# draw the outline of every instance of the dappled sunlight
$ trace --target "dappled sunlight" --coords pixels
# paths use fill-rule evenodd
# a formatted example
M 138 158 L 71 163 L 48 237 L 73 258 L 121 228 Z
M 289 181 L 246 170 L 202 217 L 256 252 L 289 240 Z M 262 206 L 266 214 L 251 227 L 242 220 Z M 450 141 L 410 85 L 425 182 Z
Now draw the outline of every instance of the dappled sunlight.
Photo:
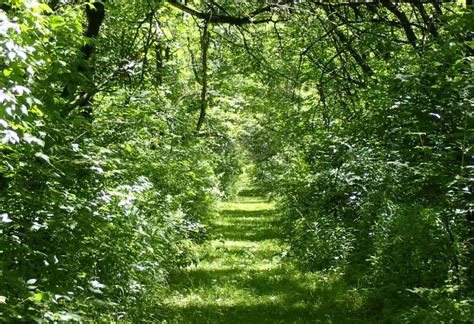
M 474 7 L 471 0 L 378 1 L 214 0 L 187 1 L 97 0 L 78 1 L 38 0 L 0 0 L 0 323 L 357 323 L 471 323 L 474 315 L 474 131 L 472 71 Z
M 198 263 L 176 271 L 171 278 L 170 294 L 165 303 L 163 313 L 168 314 L 171 321 L 199 323 L 249 323 L 257 322 L 268 323 L 309 322 L 317 318 L 345 321 L 348 314 L 362 305 L 356 302 L 357 294 L 345 294 L 346 289 L 335 284 L 336 278 L 325 277 L 318 273 L 302 272 L 283 258 L 287 247 L 283 241 L 278 226 L 274 208 L 274 204 L 260 200 L 256 197 L 251 197 L 253 202 L 239 202 L 245 197 L 238 197 L 237 202 L 221 204 L 220 216 L 214 219 L 212 230 L 213 239 L 200 246 Z
M 236 215 L 242 217 L 245 215 L 245 211 L 249 211 L 252 214 L 258 214 L 255 212 L 262 211 L 273 211 L 275 207 L 273 203 L 270 203 L 265 200 L 255 199 L 257 198 L 253 198 L 249 201 L 227 202 L 223 203 L 220 208 L 221 212 L 223 212 L 223 217 L 227 213 L 237 212 L 233 215 Z M 266 216 L 263 213 L 262 216 Z

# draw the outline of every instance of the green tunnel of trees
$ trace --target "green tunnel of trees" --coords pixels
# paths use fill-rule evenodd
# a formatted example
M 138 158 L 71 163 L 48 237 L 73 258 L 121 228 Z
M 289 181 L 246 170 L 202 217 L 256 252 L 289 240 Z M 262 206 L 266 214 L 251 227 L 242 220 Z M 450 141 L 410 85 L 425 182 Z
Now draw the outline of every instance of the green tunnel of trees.
M 0 0 L 0 321 L 158 321 L 166 317 L 159 309 L 171 270 L 198 262 L 192 248 L 209 238 L 208 222 L 216 213 L 216 203 L 235 195 L 235 181 L 245 168 L 259 191 L 277 202 L 280 223 L 290 247 L 286 259 L 307 272 L 333 273 L 351 287 L 364 292 L 366 306 L 374 321 L 467 323 L 473 318 L 473 240 L 474 118 L 472 91 L 473 9 L 461 1 L 348 1 L 278 0 L 272 1 L 150 0 Z

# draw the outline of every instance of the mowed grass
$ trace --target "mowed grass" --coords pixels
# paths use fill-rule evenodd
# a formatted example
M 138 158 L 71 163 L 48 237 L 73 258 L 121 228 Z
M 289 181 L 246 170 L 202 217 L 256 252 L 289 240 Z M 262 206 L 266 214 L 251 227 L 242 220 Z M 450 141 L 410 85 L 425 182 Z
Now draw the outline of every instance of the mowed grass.
M 258 197 L 241 196 L 234 202 L 221 204 L 219 217 L 215 219 L 212 230 L 214 238 L 200 247 L 198 264 L 178 271 L 172 275 L 169 293 L 161 312 L 167 319 L 161 323 L 351 323 L 358 322 L 352 314 L 361 306 L 362 301 L 356 291 L 349 291 L 335 278 L 330 275 L 324 275 L 299 271 L 284 258 L 287 248 L 281 236 L 273 204 Z

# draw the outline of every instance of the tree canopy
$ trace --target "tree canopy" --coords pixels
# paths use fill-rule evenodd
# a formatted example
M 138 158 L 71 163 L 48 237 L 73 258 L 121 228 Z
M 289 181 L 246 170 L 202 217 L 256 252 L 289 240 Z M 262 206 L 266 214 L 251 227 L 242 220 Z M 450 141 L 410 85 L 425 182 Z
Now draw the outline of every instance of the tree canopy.
M 474 117 L 472 93 L 473 13 L 470 1 L 338 1 L 308 0 L 237 1 L 217 0 L 103 0 L 1 0 L 0 13 L 0 321 L 155 321 L 167 318 L 159 309 L 172 271 L 199 262 L 194 249 L 213 235 L 210 220 L 217 215 L 216 203 L 236 196 L 235 183 L 243 170 L 251 176 L 259 191 L 277 202 L 280 226 L 289 244 L 286 258 L 306 272 L 332 273 L 353 289 L 362 291 L 369 321 L 436 322 L 468 323 L 473 317 L 473 241 Z

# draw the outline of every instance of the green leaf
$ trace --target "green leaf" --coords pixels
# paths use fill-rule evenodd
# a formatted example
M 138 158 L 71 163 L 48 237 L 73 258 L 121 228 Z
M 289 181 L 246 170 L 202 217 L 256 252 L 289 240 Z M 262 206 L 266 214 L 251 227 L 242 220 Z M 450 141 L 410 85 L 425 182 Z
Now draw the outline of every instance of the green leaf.
M 3 70 L 3 74 L 5 77 L 9 77 L 11 74 L 13 70 L 9 68 L 7 68 Z
M 126 143 L 125 146 L 125 150 L 130 153 L 131 153 L 133 149 L 132 150 L 132 146 L 128 143 Z
M 45 161 L 49 164 L 50 164 L 50 161 L 48 156 L 41 152 L 37 152 L 36 154 L 35 152 L 35 157 L 39 158 Z
M 43 299 L 43 294 L 41 293 L 37 293 L 35 294 L 34 294 L 33 298 L 35 299 L 33 300 L 40 301 Z

